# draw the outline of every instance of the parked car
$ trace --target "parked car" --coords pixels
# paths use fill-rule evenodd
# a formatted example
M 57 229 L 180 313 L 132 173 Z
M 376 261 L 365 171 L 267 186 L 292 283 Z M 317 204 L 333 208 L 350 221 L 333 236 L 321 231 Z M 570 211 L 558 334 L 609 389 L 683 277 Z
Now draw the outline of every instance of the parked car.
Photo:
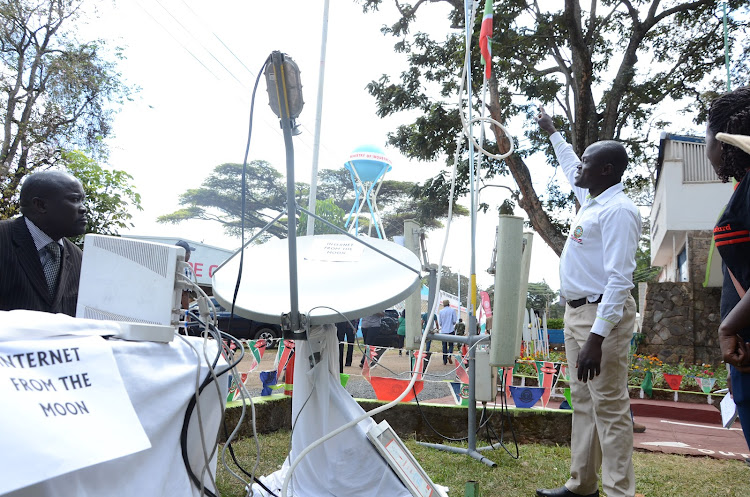
M 260 322 L 234 314 L 231 320 L 231 330 L 230 327 L 230 312 L 219 304 L 215 297 L 209 297 L 217 311 L 218 329 L 240 339 L 256 340 L 261 338 L 269 340 L 269 347 L 275 347 L 278 342 L 271 340 L 280 338 L 282 335 L 281 329 L 279 325 Z M 187 327 L 189 335 L 199 335 L 202 328 L 200 324 L 192 318 L 188 323 Z M 190 306 L 189 310 L 198 315 L 198 308 L 197 301 Z

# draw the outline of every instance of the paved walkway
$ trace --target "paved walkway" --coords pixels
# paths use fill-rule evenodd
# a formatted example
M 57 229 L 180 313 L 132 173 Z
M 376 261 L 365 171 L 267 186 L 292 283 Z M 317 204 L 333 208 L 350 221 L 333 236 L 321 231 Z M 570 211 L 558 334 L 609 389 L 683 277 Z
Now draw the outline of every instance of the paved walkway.
M 750 458 L 750 453 L 741 428 L 738 422 L 728 429 L 722 426 L 720 413 L 716 407 L 706 404 L 692 404 L 676 402 L 639 399 L 633 399 L 631 403 L 636 420 L 647 427 L 646 432 L 634 434 L 634 448 L 641 450 L 668 453 L 705 456 L 723 459 L 742 459 Z

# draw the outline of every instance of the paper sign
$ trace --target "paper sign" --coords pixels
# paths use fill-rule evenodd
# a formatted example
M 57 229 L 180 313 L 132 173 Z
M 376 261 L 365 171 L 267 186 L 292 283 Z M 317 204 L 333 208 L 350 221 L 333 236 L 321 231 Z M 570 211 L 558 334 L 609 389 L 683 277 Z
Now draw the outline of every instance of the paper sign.
M 725 428 L 730 428 L 738 416 L 738 413 L 736 405 L 731 395 L 732 394 L 727 393 L 720 403 L 720 407 L 722 419 L 722 423 Z
M 151 446 L 129 399 L 111 349 L 103 338 L 97 337 L 55 337 L 38 340 L 0 341 L 0 395 L 3 407 L 0 411 L 0 436 L 4 448 L 0 453 L 0 464 L 4 476 L 0 480 L 0 495 L 8 492 L 70 472 L 147 449 Z
M 317 239 L 313 242 L 311 251 L 306 257 L 307 260 L 312 260 L 334 262 L 355 262 L 360 260 L 364 247 L 364 245 L 353 240 L 349 241 Z

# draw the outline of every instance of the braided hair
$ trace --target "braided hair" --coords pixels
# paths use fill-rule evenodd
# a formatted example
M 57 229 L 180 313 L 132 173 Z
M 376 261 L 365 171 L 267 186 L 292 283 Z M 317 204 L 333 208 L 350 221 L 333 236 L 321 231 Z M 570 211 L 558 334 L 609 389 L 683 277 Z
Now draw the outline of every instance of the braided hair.
M 708 121 L 708 127 L 715 134 L 721 132 L 733 134 L 750 135 L 750 86 L 744 86 L 723 95 L 713 100 L 709 108 Z M 743 178 L 750 166 L 750 155 L 735 146 L 724 143 L 722 147 L 722 163 L 717 173 L 721 180 L 725 182 L 732 176 L 739 181 Z

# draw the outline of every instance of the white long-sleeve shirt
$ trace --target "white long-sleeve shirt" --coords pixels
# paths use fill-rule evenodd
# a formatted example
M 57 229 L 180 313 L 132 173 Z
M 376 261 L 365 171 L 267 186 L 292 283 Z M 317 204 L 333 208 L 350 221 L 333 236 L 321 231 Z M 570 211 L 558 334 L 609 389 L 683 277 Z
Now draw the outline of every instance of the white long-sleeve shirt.
M 576 187 L 574 181 L 577 167 L 581 162 L 570 144 L 566 143 L 559 133 L 554 133 L 550 137 L 557 159 L 569 181 L 581 206 L 567 239 L 560 260 L 561 295 L 567 300 L 574 300 L 586 297 L 591 301 L 595 300 L 601 295 L 602 299 L 598 306 L 596 319 L 590 332 L 606 337 L 622 318 L 624 304 L 633 286 L 632 275 L 636 267 L 635 256 L 641 231 L 641 219 L 637 208 L 625 194 L 622 183 L 615 184 L 596 197 L 591 197 L 587 189 Z

